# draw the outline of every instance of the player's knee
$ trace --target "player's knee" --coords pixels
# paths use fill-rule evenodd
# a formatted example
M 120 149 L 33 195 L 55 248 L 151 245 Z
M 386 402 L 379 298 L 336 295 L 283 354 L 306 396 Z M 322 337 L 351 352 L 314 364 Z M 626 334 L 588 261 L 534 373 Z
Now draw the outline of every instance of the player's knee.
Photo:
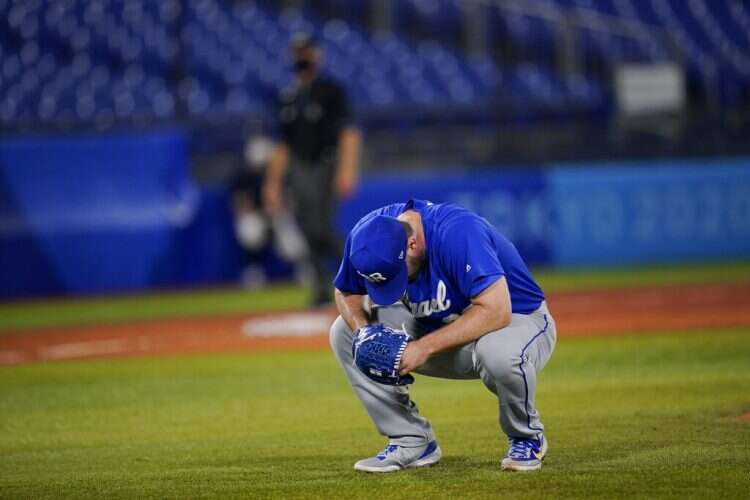
M 349 353 L 350 356 L 352 338 L 352 334 L 351 330 L 341 316 L 338 316 L 331 326 L 329 333 L 329 340 L 332 350 L 339 355 Z
M 501 383 L 512 378 L 517 370 L 521 360 L 517 353 L 508 352 L 501 340 L 489 338 L 483 338 L 477 343 L 476 350 L 476 354 L 477 360 L 480 370 L 484 371 L 492 380 Z

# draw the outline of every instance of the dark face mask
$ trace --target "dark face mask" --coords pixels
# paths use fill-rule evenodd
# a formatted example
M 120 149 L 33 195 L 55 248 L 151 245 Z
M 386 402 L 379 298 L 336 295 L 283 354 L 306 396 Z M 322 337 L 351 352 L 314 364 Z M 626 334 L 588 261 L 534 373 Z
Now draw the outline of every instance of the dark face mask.
M 314 67 L 313 62 L 308 59 L 298 59 L 294 61 L 294 70 L 298 73 L 312 70 Z

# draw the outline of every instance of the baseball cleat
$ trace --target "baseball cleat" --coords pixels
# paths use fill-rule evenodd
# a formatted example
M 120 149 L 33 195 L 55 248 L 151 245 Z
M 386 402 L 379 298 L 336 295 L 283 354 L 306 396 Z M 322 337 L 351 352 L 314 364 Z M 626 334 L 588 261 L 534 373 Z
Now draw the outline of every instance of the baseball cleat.
M 546 439 L 543 434 L 539 434 L 537 438 L 509 438 L 509 449 L 507 454 L 501 463 L 501 470 L 514 471 L 532 471 L 540 469 L 548 449 L 548 444 Z
M 406 448 L 395 444 L 390 444 L 376 456 L 358 461 L 354 466 L 354 470 L 377 473 L 393 472 L 404 469 L 430 466 L 438 463 L 442 455 L 442 451 L 434 440 L 423 446 Z

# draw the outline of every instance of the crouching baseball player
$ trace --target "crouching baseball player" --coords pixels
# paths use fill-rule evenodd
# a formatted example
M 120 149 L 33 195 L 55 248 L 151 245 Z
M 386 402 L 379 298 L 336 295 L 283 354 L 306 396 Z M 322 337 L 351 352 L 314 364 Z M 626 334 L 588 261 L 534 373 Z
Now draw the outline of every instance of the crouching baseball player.
M 385 450 L 354 465 L 356 471 L 389 472 L 438 463 L 442 454 L 429 420 L 421 416 L 415 403 L 410 399 L 407 385 L 413 381 L 410 372 L 450 379 L 480 379 L 498 399 L 500 428 L 508 436 L 509 448 L 501 463 L 502 470 L 529 471 L 540 468 L 548 447 L 540 417 L 534 403 L 537 375 L 548 361 L 556 343 L 555 323 L 546 305 L 543 292 L 535 282 L 515 247 L 483 218 L 456 205 L 414 200 L 378 208 L 361 219 L 347 237 L 344 256 L 334 282 L 336 302 L 340 315 L 330 329 L 330 344 L 350 383 L 381 435 L 389 438 Z

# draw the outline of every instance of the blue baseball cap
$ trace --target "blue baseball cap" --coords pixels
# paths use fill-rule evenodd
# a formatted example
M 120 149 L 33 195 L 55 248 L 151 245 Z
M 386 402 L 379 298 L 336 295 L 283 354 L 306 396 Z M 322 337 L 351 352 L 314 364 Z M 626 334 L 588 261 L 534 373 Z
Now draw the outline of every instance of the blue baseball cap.
M 359 275 L 364 279 L 367 292 L 373 302 L 379 305 L 389 305 L 399 300 L 402 296 L 407 287 L 408 277 L 406 258 L 407 234 L 400 221 L 393 217 L 378 215 L 364 222 L 352 232 L 351 238 L 350 261 Z

